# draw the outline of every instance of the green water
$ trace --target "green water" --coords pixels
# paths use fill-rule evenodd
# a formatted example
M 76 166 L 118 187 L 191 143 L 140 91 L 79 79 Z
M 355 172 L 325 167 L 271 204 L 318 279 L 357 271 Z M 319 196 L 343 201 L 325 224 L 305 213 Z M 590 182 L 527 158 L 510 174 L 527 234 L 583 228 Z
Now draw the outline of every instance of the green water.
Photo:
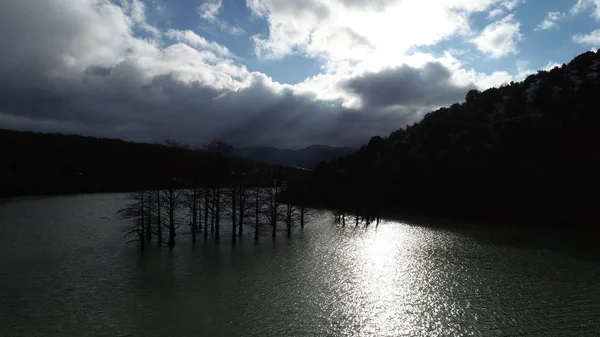
M 126 245 L 121 231 L 123 223 L 115 219 L 114 212 L 126 202 L 124 195 L 84 195 L 0 200 L 0 336 L 58 336 L 75 335 L 98 336 L 459 336 L 595 336 L 600 334 L 600 265 L 541 248 L 492 243 L 451 231 L 385 221 L 376 228 L 339 227 L 333 224 L 331 215 L 321 215 L 304 230 L 287 239 L 283 233 L 274 241 L 265 236 L 257 245 L 250 234 L 233 247 L 228 241 L 226 222 L 223 228 L 225 241 L 218 245 L 201 239 L 194 247 L 182 229 L 174 250 L 151 248 L 142 254 L 134 244 Z

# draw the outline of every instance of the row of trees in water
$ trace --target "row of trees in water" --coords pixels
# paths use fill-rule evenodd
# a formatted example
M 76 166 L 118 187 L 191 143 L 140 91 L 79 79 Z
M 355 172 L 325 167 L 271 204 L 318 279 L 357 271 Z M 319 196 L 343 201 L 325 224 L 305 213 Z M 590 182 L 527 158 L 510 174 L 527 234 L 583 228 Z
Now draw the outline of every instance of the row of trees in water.
M 230 157 L 233 147 L 222 142 L 213 142 L 200 149 L 191 149 L 180 143 L 168 141 L 167 145 L 177 150 L 186 149 L 183 153 L 208 152 L 216 155 L 211 161 L 197 162 L 189 161 L 190 167 L 178 175 L 173 171 L 162 177 L 162 181 L 153 187 L 143 188 L 129 195 L 129 203 L 117 212 L 118 217 L 128 223 L 125 233 L 139 243 L 142 249 L 148 244 L 154 242 L 159 245 L 166 244 L 170 247 L 175 246 L 177 234 L 183 231 L 190 234 L 194 244 L 200 236 L 205 239 L 212 238 L 219 242 L 222 238 L 222 230 L 224 226 L 230 226 L 231 243 L 234 243 L 248 231 L 257 241 L 260 236 L 269 234 L 275 238 L 280 229 L 284 229 L 288 238 L 296 228 L 303 229 L 312 213 L 302 202 L 295 204 L 283 204 L 279 196 L 291 179 L 296 179 L 302 172 L 294 169 L 261 165 Z

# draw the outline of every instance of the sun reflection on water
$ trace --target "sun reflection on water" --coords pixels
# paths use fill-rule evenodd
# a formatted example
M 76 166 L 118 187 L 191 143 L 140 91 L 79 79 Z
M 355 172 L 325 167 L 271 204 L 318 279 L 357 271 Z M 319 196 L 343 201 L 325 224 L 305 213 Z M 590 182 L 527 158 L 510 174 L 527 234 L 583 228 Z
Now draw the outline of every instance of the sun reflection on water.
M 347 274 L 341 274 L 337 277 L 346 285 L 336 288 L 337 298 L 336 309 L 332 314 L 332 320 L 338 319 L 345 322 L 341 330 L 348 336 L 398 336 L 437 335 L 450 333 L 455 329 L 447 323 L 461 313 L 451 299 L 442 297 L 440 289 L 445 289 L 451 285 L 447 283 L 437 261 L 428 261 L 433 251 L 445 243 L 439 242 L 435 245 L 429 232 L 406 224 L 384 220 L 379 226 L 373 226 L 367 229 L 360 228 L 346 229 L 346 231 L 360 231 L 360 235 L 352 235 L 352 250 L 346 250 L 341 262 L 348 267 Z

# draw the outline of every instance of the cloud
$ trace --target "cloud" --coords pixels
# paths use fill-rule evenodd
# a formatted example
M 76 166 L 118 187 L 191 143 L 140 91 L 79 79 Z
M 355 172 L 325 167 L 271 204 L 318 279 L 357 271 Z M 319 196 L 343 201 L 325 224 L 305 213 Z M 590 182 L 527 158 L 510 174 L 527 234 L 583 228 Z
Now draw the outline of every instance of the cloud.
M 266 75 L 247 71 L 226 48 L 191 31 L 169 29 L 161 34 L 177 42 L 172 44 L 134 37 L 133 29 L 137 24 L 127 9 L 108 1 L 94 1 L 64 0 L 64 8 L 57 10 L 50 3 L 6 2 L 0 3 L 0 19 L 6 28 L 0 31 L 0 38 L 12 46 L 0 55 L 0 81 L 6 84 L 0 87 L 0 126 L 7 128 L 46 131 L 56 131 L 146 141 L 157 141 L 170 137 L 197 144 L 217 137 L 241 145 L 276 145 L 286 147 L 298 147 L 318 143 L 357 145 L 377 134 L 385 134 L 418 118 L 423 108 L 392 109 L 387 108 L 364 110 L 344 107 L 342 99 L 320 100 L 312 93 L 274 82 Z
M 219 12 L 222 7 L 222 0 L 205 0 L 198 8 L 198 12 L 201 18 L 209 22 L 218 26 L 221 30 L 233 35 L 241 35 L 245 34 L 245 30 L 240 27 L 234 26 L 223 20 L 218 17 Z
M 600 29 L 598 29 L 586 34 L 577 34 L 573 36 L 572 40 L 576 43 L 584 45 L 588 45 L 593 47 L 597 47 L 600 46 Z
M 144 3 L 139 0 L 132 0 L 128 5 L 129 10 L 131 19 L 137 24 L 139 28 L 151 34 L 155 37 L 159 37 L 161 33 L 158 29 L 152 26 L 147 22 L 146 17 L 146 7 Z
M 559 27 L 557 23 L 556 22 L 565 16 L 565 14 L 560 12 L 548 12 L 545 18 L 534 30 L 536 31 L 540 31 L 554 29 L 559 29 Z
M 269 32 L 267 36 L 258 35 L 253 38 L 256 55 L 263 58 L 281 58 L 292 53 L 304 54 L 310 57 L 319 57 L 331 60 L 361 60 L 368 57 L 382 64 L 387 62 L 392 55 L 402 55 L 414 46 L 429 46 L 441 41 L 470 31 L 468 18 L 472 13 L 484 11 L 493 4 L 495 0 L 435 0 L 426 2 L 419 0 L 387 1 L 377 1 L 375 5 L 370 5 L 367 1 L 357 0 L 353 1 L 343 0 L 319 1 L 248 0 L 247 5 L 254 15 L 265 19 L 269 26 Z M 352 36 L 357 36 L 366 43 L 358 43 Z M 410 34 L 399 34 L 399 32 L 410 32 Z
M 493 19 L 495 18 L 503 15 L 514 10 L 523 1 L 519 0 L 501 0 L 496 3 L 496 7 L 489 11 L 488 15 L 488 19 Z
M 345 88 L 360 96 L 364 106 L 370 107 L 393 106 L 438 106 L 450 104 L 462 100 L 466 92 L 474 87 L 473 84 L 462 86 L 457 85 L 452 82 L 451 71 L 439 63 L 428 63 L 422 68 L 414 68 L 406 65 L 398 68 L 390 69 L 377 73 L 370 73 L 351 79 L 344 84 Z
M 193 47 L 202 49 L 206 49 L 214 52 L 221 55 L 228 56 L 230 55 L 229 49 L 225 47 L 214 42 L 209 42 L 203 37 L 190 30 L 183 31 L 174 29 L 169 29 L 165 35 L 170 38 L 178 41 L 183 42 Z
M 479 36 L 472 40 L 472 41 L 480 51 L 489 55 L 493 58 L 500 58 L 512 53 L 513 54 L 517 54 L 517 48 L 518 42 L 522 40 L 522 35 L 520 32 L 520 23 L 513 18 L 515 17 L 511 14 L 499 21 L 486 26 Z
M 219 138 L 241 145 L 273 145 L 293 148 L 318 143 L 337 145 L 357 145 L 376 135 L 383 135 L 415 121 L 428 111 L 463 98 L 468 87 L 483 88 L 510 80 L 510 74 L 499 72 L 488 75 L 465 69 L 448 53 L 442 57 L 404 51 L 415 43 L 432 43 L 461 32 L 469 24 L 464 12 L 485 11 L 491 1 L 441 1 L 444 10 L 429 10 L 418 1 L 382 2 L 377 5 L 360 0 L 332 2 L 311 8 L 300 1 L 290 5 L 287 1 L 256 2 L 254 10 L 270 17 L 274 11 L 279 20 L 286 15 L 314 23 L 307 42 L 295 43 L 304 39 L 302 27 L 293 27 L 291 33 L 281 26 L 260 40 L 269 43 L 281 38 L 297 38 L 296 42 L 283 45 L 309 54 L 328 56 L 322 72 L 295 86 L 277 83 L 264 74 L 249 71 L 229 49 L 192 30 L 160 29 L 151 25 L 145 17 L 145 8 L 125 0 L 120 5 L 108 0 L 61 0 L 60 4 L 47 2 L 15 1 L 0 2 L 0 38 L 7 46 L 0 55 L 0 127 L 25 130 L 56 131 L 143 141 L 159 141 L 168 137 L 196 144 Z M 448 19 L 440 26 L 430 27 L 416 35 L 429 39 L 423 42 L 409 36 L 398 45 L 382 42 L 399 34 L 394 33 L 378 36 L 387 22 L 370 30 L 362 25 L 349 25 L 366 12 L 375 12 L 374 8 L 395 11 L 414 7 L 433 16 L 426 20 Z M 325 27 L 318 20 L 341 22 L 335 7 L 350 9 L 347 23 Z M 364 25 L 376 23 L 381 17 L 373 15 Z M 395 50 L 404 52 L 390 55 L 386 52 Z
M 198 11 L 201 17 L 209 21 L 214 21 L 218 19 L 218 13 L 222 6 L 222 0 L 206 0 L 199 6 Z
M 574 6 L 572 8 L 570 12 L 574 15 L 577 15 L 587 10 L 591 10 L 591 16 L 595 19 L 600 21 L 600 0 L 578 0 Z
M 550 61 L 549 61 L 543 69 L 542 67 L 542 70 L 549 71 L 557 67 L 561 67 L 562 65 L 562 64 Z
M 491 10 L 488 14 L 488 18 L 490 19 L 493 19 L 502 15 L 505 14 L 505 10 L 506 9 L 498 7 L 500 8 L 495 8 Z

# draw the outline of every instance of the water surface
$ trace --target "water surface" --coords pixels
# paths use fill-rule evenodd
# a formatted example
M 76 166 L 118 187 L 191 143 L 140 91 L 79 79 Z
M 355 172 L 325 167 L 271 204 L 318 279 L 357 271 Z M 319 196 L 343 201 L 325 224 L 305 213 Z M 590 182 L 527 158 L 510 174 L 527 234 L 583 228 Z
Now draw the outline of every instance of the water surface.
M 194 247 L 182 229 L 178 234 L 175 250 L 151 248 L 142 254 L 134 244 L 126 244 L 121 231 L 124 224 L 115 219 L 114 212 L 125 203 L 125 195 L 93 195 L 28 198 L 0 200 L 0 335 L 15 336 L 55 335 L 140 336 L 176 335 L 233 336 L 592 336 L 600 335 L 600 265 L 541 248 L 493 243 L 454 231 L 430 228 L 395 222 L 384 222 L 376 228 L 339 227 L 331 223 L 331 215 L 323 215 L 288 240 L 283 233 L 274 242 L 267 236 L 256 245 L 250 234 L 232 248 L 228 238 L 228 226 L 224 226 L 223 242 L 219 245 L 201 239 Z

